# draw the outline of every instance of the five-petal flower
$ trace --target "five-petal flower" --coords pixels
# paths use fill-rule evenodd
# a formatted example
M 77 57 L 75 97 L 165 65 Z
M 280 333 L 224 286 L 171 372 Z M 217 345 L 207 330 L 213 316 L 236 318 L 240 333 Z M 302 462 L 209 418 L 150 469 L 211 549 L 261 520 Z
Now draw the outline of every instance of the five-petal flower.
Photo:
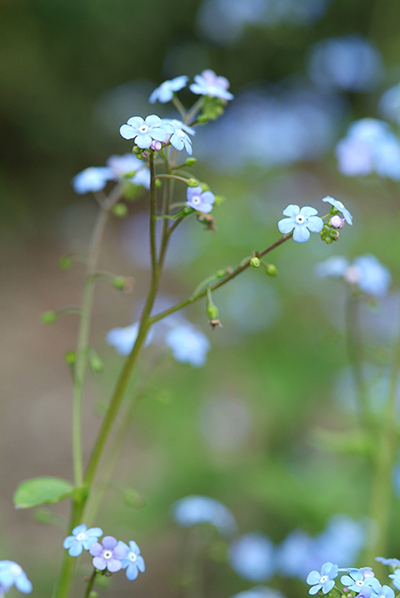
M 169 102 L 173 97 L 174 92 L 178 91 L 185 87 L 188 80 L 188 76 L 179 76 L 173 79 L 165 81 L 158 87 L 153 91 L 149 98 L 149 102 L 153 104 L 158 100 L 159 102 L 164 103 Z
M 230 84 L 227 78 L 221 76 L 217 76 L 215 72 L 207 68 L 206 70 L 202 71 L 201 75 L 195 75 L 194 80 L 196 82 L 190 85 L 190 90 L 195 94 L 221 98 L 227 100 L 231 100 L 234 98 L 233 94 L 228 91 Z
M 325 202 L 329 203 L 337 210 L 341 212 L 344 217 L 344 218 L 348 224 L 352 225 L 352 216 L 348 209 L 344 206 L 342 202 L 335 199 L 329 196 L 326 197 L 321 200 Z
M 128 119 L 127 124 L 122 125 L 120 128 L 120 133 L 123 138 L 128 139 L 134 139 L 134 143 L 140 148 L 143 149 L 150 148 L 153 140 L 163 142 L 167 138 L 168 132 L 163 126 L 162 120 L 156 115 L 149 115 L 144 119 L 138 116 L 132 117 Z
M 126 552 L 126 556 L 122 561 L 122 569 L 126 569 L 126 575 L 127 579 L 132 580 L 136 579 L 139 573 L 145 571 L 145 563 L 143 558 L 140 553 L 140 550 L 136 542 L 132 541 L 129 542 L 129 546 L 123 542 L 119 540 L 118 545 L 124 548 Z
M 22 568 L 15 562 L 7 560 L 0 561 L 0 593 L 8 591 L 14 584 L 21 593 L 30 593 L 32 590 L 32 585 Z
M 93 543 L 97 542 L 98 538 L 102 535 L 103 531 L 97 527 L 88 529 L 84 523 L 72 529 L 72 535 L 67 537 L 64 541 L 63 545 L 68 551 L 71 556 L 75 557 L 80 555 L 83 549 L 89 550 Z
M 317 216 L 318 212 L 315 208 L 306 206 L 301 208 L 297 205 L 291 204 L 284 209 L 283 214 L 289 217 L 279 221 L 278 224 L 279 231 L 284 234 L 290 234 L 293 230 L 293 240 L 299 243 L 306 242 L 310 237 L 310 231 L 320 233 L 323 227 L 323 220 Z
M 324 594 L 330 593 L 335 584 L 334 580 L 338 574 L 338 566 L 330 562 L 326 562 L 322 567 L 320 572 L 315 570 L 310 572 L 306 580 L 308 584 L 313 586 L 309 590 L 309 594 L 315 594 L 321 589 Z
M 114 537 L 110 536 L 105 536 L 102 541 L 102 544 L 96 542 L 91 546 L 89 551 L 93 557 L 93 565 L 96 569 L 103 570 L 107 569 L 109 571 L 113 573 L 119 571 L 122 567 L 122 561 L 126 556 L 126 549 L 118 543 Z
M 209 191 L 204 191 L 200 185 L 196 187 L 189 187 L 187 190 L 187 200 L 186 205 L 200 212 L 207 213 L 211 211 L 215 201 L 215 197 L 213 193 Z

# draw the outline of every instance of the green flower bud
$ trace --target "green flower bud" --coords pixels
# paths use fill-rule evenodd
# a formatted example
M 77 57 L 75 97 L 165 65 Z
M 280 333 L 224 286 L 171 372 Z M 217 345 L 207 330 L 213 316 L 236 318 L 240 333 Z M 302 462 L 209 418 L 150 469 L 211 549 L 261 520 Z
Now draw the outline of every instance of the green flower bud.
M 226 269 L 219 269 L 215 274 L 215 278 L 219 279 L 222 278 L 227 275 L 227 273 Z
M 101 359 L 93 349 L 89 349 L 89 364 L 91 369 L 93 373 L 100 373 L 104 371 L 104 365 Z
M 218 308 L 214 305 L 207 305 L 206 313 L 209 320 L 213 321 L 218 320 L 218 317 L 219 313 Z
M 186 166 L 190 167 L 196 164 L 197 160 L 196 158 L 187 158 L 185 164 Z
M 161 188 L 162 184 L 161 180 L 160 179 L 156 179 L 155 182 L 155 186 L 156 190 L 157 188 Z
M 125 204 L 121 203 L 118 203 L 114 205 L 112 209 L 112 213 L 117 217 L 119 217 L 121 218 L 126 216 L 128 212 L 128 210 Z
M 141 149 L 138 146 L 134 145 L 132 149 L 132 152 L 135 154 L 139 154 L 141 153 Z
M 68 351 L 65 355 L 64 357 L 67 364 L 70 365 L 74 365 L 76 360 L 76 353 L 73 351 Z
M 97 591 L 92 590 L 89 594 L 89 598 L 98 598 L 98 596 L 99 596 Z
M 184 215 L 188 215 L 194 212 L 195 210 L 189 206 L 185 206 L 182 210 L 182 212 Z
M 41 322 L 44 324 L 50 324 L 56 321 L 57 319 L 57 313 L 54 311 L 47 311 L 40 315 Z
M 266 264 L 265 268 L 266 272 L 267 275 L 275 277 L 276 275 L 277 277 L 277 269 L 275 265 L 271 264 Z
M 258 268 L 260 266 L 261 262 L 259 258 L 255 256 L 256 257 L 252 257 L 250 261 L 250 265 L 255 268 Z
M 193 178 L 191 178 L 187 180 L 187 185 L 190 187 L 195 187 L 199 186 L 199 181 Z
M 215 195 L 215 200 L 214 205 L 217 206 L 222 204 L 222 203 L 226 201 L 226 197 L 218 195 Z
M 121 276 L 117 276 L 113 278 L 112 282 L 112 286 L 118 290 L 124 290 L 126 286 L 126 281 L 125 277 Z
M 66 270 L 70 269 L 73 264 L 73 259 L 69 256 L 63 256 L 59 258 L 58 263 L 60 269 Z

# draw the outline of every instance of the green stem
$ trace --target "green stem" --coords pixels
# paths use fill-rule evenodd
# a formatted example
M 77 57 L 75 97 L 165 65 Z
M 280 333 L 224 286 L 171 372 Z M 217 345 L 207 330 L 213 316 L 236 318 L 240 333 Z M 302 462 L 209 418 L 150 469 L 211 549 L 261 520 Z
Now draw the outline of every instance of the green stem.
M 92 590 L 96 576 L 97 576 L 97 571 L 95 568 L 89 580 L 88 581 L 85 593 L 84 598 L 89 598 L 91 590 Z
M 186 184 L 188 183 L 188 179 L 185 178 L 177 175 L 171 174 L 160 174 L 155 177 L 157 179 L 165 178 L 166 179 L 172 179 L 180 181 Z

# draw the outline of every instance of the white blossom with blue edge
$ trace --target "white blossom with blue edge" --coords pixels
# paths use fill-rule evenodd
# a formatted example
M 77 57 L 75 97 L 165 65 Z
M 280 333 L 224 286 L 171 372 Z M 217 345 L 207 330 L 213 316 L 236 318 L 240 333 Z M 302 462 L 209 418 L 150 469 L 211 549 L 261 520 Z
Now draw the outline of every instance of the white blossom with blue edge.
M 207 523 L 212 525 L 223 535 L 230 535 L 236 531 L 237 525 L 234 517 L 231 511 L 219 501 L 210 497 L 198 495 L 192 495 L 179 500 L 172 505 L 172 514 L 175 521 L 182 527 L 190 527 L 198 524 Z
M 310 572 L 306 580 L 308 584 L 313 586 L 309 590 L 309 594 L 314 595 L 321 589 L 324 594 L 327 594 L 331 591 L 335 584 L 334 580 L 338 574 L 338 566 L 330 562 L 326 562 L 322 567 L 320 572 L 315 570 Z
M 231 100 L 234 98 L 233 94 L 228 91 L 230 85 L 229 80 L 222 76 L 217 76 L 215 72 L 210 69 L 202 71 L 201 75 L 195 75 L 194 80 L 196 82 L 190 85 L 190 89 L 194 94 L 216 97 L 227 100 Z
M 132 117 L 128 119 L 127 124 L 122 125 L 120 128 L 120 133 L 123 138 L 128 139 L 133 139 L 135 144 L 142 149 L 150 148 L 153 141 L 163 142 L 167 139 L 168 131 L 163 127 L 161 118 L 156 115 L 149 115 L 144 119 L 138 116 Z
M 259 582 L 266 581 L 274 575 L 276 567 L 274 546 L 270 539 L 260 533 L 250 533 L 239 538 L 231 544 L 229 552 L 229 562 L 234 571 L 244 578 L 254 582 Z
M 174 327 L 168 331 L 165 337 L 165 341 L 168 347 L 170 347 L 174 358 L 181 363 L 188 363 L 195 367 L 201 367 L 206 363 L 208 351 L 211 349 L 211 344 L 207 336 L 191 324 L 183 324 Z
M 283 214 L 289 217 L 279 221 L 278 224 L 279 231 L 284 234 L 290 234 L 293 230 L 293 239 L 295 242 L 302 243 L 308 241 L 310 237 L 310 231 L 317 233 L 321 232 L 323 228 L 323 220 L 317 216 L 318 212 L 315 208 L 307 206 L 301 208 L 297 205 L 291 204 L 284 209 Z
M 140 550 L 136 542 L 132 541 L 129 542 L 129 546 L 123 542 L 119 540 L 118 545 L 123 547 L 126 552 L 126 557 L 122 561 L 122 569 L 126 569 L 126 575 L 127 579 L 132 580 L 137 579 L 139 572 L 145 572 L 145 563 L 143 558 L 140 553 Z
M 337 210 L 341 212 L 345 219 L 348 224 L 352 225 L 352 216 L 348 209 L 344 206 L 342 202 L 335 199 L 329 196 L 327 196 L 321 200 L 325 202 L 329 203 Z
M 88 529 L 84 523 L 72 529 L 72 535 L 64 539 L 63 546 L 64 548 L 68 549 L 70 556 L 76 557 L 80 555 L 83 549 L 89 550 L 94 543 L 98 541 L 98 539 L 103 533 L 102 529 L 97 527 Z
M 14 584 L 18 590 L 23 593 L 30 593 L 32 590 L 32 585 L 22 568 L 15 562 L 7 560 L 0 561 L 0 595 L 10 590 Z
M 112 170 L 107 167 L 89 167 L 76 175 L 72 180 L 73 187 L 76 193 L 81 194 L 85 194 L 89 192 L 97 192 L 103 190 L 109 180 L 114 178 Z
M 178 91 L 185 87 L 188 80 L 188 76 L 179 76 L 173 79 L 165 81 L 158 87 L 153 91 L 149 98 L 149 102 L 153 104 L 158 100 L 160 103 L 164 103 L 168 102 L 173 99 L 174 92 Z

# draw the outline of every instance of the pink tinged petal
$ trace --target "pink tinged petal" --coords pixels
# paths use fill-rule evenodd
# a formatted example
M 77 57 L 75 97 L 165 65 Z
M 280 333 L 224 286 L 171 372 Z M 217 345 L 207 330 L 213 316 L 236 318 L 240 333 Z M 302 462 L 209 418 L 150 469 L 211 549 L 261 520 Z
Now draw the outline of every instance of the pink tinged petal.
M 302 207 L 299 213 L 307 218 L 314 216 L 319 213 L 318 212 L 315 208 L 307 206 L 303 207 Z
M 279 231 L 283 234 L 288 234 L 292 232 L 295 226 L 295 223 L 292 218 L 287 218 L 280 220 L 278 223 L 278 227 Z
M 142 149 L 146 149 L 150 147 L 152 141 L 152 137 L 148 134 L 140 134 L 142 135 L 137 135 L 135 139 L 135 143 L 138 147 Z
M 127 552 L 126 548 L 118 544 L 116 548 L 114 548 L 113 553 L 114 558 L 121 560 L 125 558 L 127 556 Z
M 306 225 L 308 229 L 312 232 L 318 233 L 322 231 L 324 225 L 323 221 L 320 217 L 316 216 L 313 216 L 309 217 L 307 222 Z
M 215 197 L 213 193 L 209 191 L 206 191 L 202 193 L 202 201 L 203 201 L 209 204 L 213 204 L 215 201 Z
M 108 550 L 111 550 L 117 546 L 117 541 L 114 537 L 110 536 L 105 536 L 103 539 L 102 543 L 104 548 Z
M 144 124 L 144 119 L 141 117 L 139 117 L 135 116 L 137 117 L 132 117 L 128 119 L 127 124 L 132 126 L 133 128 L 138 129 Z
M 100 570 L 102 570 L 106 569 L 106 564 L 107 564 L 104 558 L 97 556 L 92 561 L 94 567 Z
M 300 207 L 297 205 L 291 204 L 287 206 L 283 212 L 283 215 L 287 216 L 291 218 L 295 218 L 300 212 Z
M 293 239 L 295 242 L 302 243 L 308 241 L 310 237 L 310 233 L 308 229 L 307 229 L 305 225 L 298 225 L 294 228 Z
M 126 124 L 125 124 L 120 127 L 119 131 L 121 136 L 126 139 L 132 139 L 137 135 L 137 131 L 135 130 L 130 126 Z
M 120 560 L 115 559 L 111 559 L 107 564 L 107 567 L 110 572 L 115 572 L 119 571 L 122 567 L 122 564 Z
M 92 556 L 96 557 L 103 552 L 103 547 L 98 542 L 94 542 L 96 543 L 92 544 L 89 551 Z

